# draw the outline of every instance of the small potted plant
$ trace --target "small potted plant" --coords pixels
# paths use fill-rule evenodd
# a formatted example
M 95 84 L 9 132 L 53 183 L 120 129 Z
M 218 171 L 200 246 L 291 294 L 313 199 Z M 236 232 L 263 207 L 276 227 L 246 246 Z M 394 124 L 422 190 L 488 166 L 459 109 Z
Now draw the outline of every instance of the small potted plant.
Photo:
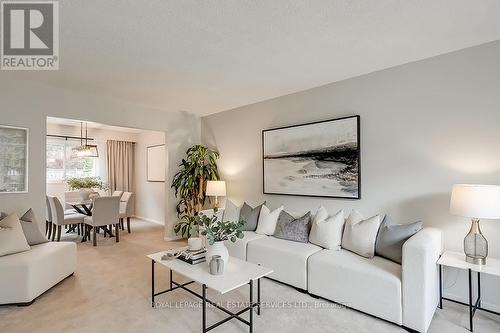
M 66 179 L 66 182 L 71 190 L 80 190 L 80 195 L 82 200 L 89 200 L 89 195 L 96 189 L 106 190 L 108 188 L 106 184 L 101 181 L 100 177 L 86 177 L 78 178 L 75 177 Z
M 229 255 L 227 248 L 224 243 L 224 241 L 229 241 L 234 242 L 244 237 L 243 228 L 247 221 L 242 220 L 235 222 L 219 220 L 216 215 L 216 210 L 214 215 L 210 218 L 202 214 L 196 216 L 196 223 L 201 231 L 201 235 L 206 236 L 208 244 L 207 253 L 206 252 L 207 263 L 209 264 L 212 257 L 216 255 L 220 256 L 227 266 Z

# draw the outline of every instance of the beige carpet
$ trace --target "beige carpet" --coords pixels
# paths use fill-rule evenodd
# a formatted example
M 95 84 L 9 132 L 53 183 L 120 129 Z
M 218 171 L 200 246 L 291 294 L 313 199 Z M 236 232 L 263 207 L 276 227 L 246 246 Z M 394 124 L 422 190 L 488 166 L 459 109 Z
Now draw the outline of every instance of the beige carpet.
M 150 262 L 146 254 L 175 247 L 181 243 L 163 241 L 163 227 L 134 219 L 131 234 L 122 233 L 120 244 L 112 239 L 100 237 L 96 249 L 89 243 L 78 243 L 78 269 L 75 275 L 67 279 L 40 297 L 29 307 L 0 306 L 0 333 L 45 332 L 176 332 L 201 332 L 201 312 L 199 300 L 181 290 L 156 297 L 161 308 L 152 309 L 150 303 Z M 400 327 L 349 309 L 341 308 L 330 302 L 317 300 L 290 287 L 265 279 L 262 283 L 262 299 L 267 305 L 261 316 L 255 316 L 255 332 L 269 332 L 406 332 Z M 444 310 L 437 310 L 429 332 L 437 333 L 468 332 L 468 309 L 446 301 Z M 500 317 L 479 312 L 475 319 L 475 332 L 500 332 Z M 236 309 L 239 302 L 248 300 L 248 288 L 242 288 L 220 298 L 209 291 L 210 297 Z M 213 332 L 248 332 L 247 328 L 234 320 L 217 328 Z M 158 290 L 166 288 L 168 283 L 168 271 L 157 267 L 156 281 Z M 219 310 L 210 309 L 207 314 L 210 321 L 225 317 Z M 64 240 L 79 241 L 74 235 L 65 235 Z M 192 286 L 199 290 L 199 285 Z

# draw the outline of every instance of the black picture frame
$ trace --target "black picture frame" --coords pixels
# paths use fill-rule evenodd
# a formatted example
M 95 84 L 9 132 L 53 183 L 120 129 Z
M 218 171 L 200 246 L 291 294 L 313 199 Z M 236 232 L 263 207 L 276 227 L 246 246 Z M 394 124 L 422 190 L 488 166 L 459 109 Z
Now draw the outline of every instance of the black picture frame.
M 275 195 L 281 195 L 305 197 L 310 197 L 331 198 L 338 199 L 357 200 L 361 199 L 361 146 L 360 115 L 352 115 L 354 116 L 349 116 L 324 120 L 311 122 L 279 127 L 262 130 L 261 137 L 262 161 L 262 189 L 264 194 Z M 265 146 L 265 136 L 267 132 L 292 128 L 317 125 L 318 124 L 338 121 L 348 119 L 355 119 L 356 129 L 356 140 L 357 146 L 355 151 L 358 169 L 357 172 L 357 191 L 355 196 L 329 195 L 315 194 L 286 193 L 266 191 Z

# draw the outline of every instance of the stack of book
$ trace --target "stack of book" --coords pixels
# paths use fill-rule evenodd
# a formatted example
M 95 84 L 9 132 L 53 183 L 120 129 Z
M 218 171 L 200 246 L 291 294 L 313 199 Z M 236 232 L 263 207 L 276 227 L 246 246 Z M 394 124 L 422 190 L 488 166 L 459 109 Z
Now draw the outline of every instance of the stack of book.
M 190 251 L 186 250 L 182 252 L 178 258 L 179 259 L 183 261 L 193 265 L 207 261 L 206 260 L 206 249 L 200 249 L 202 250 L 194 251 Z

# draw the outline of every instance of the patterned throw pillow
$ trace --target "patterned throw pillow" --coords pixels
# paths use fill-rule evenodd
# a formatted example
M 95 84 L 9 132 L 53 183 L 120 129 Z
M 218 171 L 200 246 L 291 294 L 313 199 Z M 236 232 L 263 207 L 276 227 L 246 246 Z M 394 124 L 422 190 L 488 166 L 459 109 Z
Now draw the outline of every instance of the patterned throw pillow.
M 298 242 L 308 243 L 309 238 L 309 234 L 311 227 L 311 213 L 307 212 L 306 214 L 299 218 L 295 218 L 291 215 L 285 211 L 281 211 L 278 220 L 274 234 L 274 237 Z

